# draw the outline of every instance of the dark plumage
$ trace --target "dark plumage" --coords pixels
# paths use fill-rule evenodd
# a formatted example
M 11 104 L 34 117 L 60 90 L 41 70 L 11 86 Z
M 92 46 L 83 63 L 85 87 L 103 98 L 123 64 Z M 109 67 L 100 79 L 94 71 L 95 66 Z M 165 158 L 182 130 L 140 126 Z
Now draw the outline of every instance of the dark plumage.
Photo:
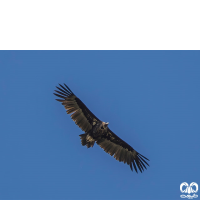
M 65 107 L 67 114 L 71 114 L 71 117 L 75 122 L 85 133 L 80 135 L 82 145 L 85 146 L 85 144 L 88 148 L 93 147 L 95 142 L 108 153 L 112 156 L 117 160 L 121 162 L 127 163 L 130 167 L 133 172 L 133 166 L 137 173 L 139 168 L 141 173 L 147 167 L 144 165 L 149 165 L 147 162 L 148 159 L 136 151 L 128 144 L 111 131 L 108 127 L 108 123 L 102 121 L 97 118 L 85 105 L 79 98 L 75 96 L 73 92 L 72 92 L 65 83 L 63 87 L 59 83 L 60 87 L 55 87 L 59 90 L 55 90 L 55 95 L 62 99 L 55 99 L 63 104 Z

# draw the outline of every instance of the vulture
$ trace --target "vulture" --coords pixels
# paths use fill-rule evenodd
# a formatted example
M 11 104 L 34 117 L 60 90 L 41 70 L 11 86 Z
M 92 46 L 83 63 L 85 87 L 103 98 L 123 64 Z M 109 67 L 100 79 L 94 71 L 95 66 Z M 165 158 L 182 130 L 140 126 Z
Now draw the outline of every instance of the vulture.
M 104 151 L 112 156 L 117 160 L 121 162 L 127 163 L 130 167 L 133 172 L 133 166 L 135 171 L 138 173 L 138 171 L 143 172 L 146 165 L 150 166 L 147 162 L 148 159 L 139 153 L 135 150 L 128 144 L 119 137 L 108 128 L 108 122 L 104 122 L 98 119 L 86 106 L 69 88 L 66 84 L 63 85 L 59 84 L 60 87 L 55 87 L 59 90 L 55 90 L 54 96 L 55 95 L 61 99 L 55 99 L 63 104 L 66 110 L 67 114 L 71 114 L 72 119 L 81 129 L 85 133 L 79 135 L 83 146 L 87 146 L 87 148 L 93 147 L 96 142 L 100 147 L 104 149 Z

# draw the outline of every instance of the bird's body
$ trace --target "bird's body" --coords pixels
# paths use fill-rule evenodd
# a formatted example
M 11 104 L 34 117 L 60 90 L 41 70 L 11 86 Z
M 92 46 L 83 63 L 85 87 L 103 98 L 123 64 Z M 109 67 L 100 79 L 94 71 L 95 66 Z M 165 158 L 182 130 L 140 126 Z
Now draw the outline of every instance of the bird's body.
M 85 105 L 79 98 L 75 96 L 73 92 L 64 84 L 64 86 L 59 84 L 61 88 L 57 87 L 60 91 L 54 90 L 58 93 L 53 94 L 63 99 L 56 99 L 57 101 L 61 101 L 67 111 L 67 114 L 71 114 L 71 117 L 75 122 L 85 133 L 80 135 L 81 139 L 82 146 L 86 146 L 89 148 L 94 146 L 95 142 L 108 153 L 112 156 L 114 155 L 115 159 L 121 161 L 128 164 L 133 171 L 132 165 L 137 173 L 137 168 L 142 172 L 146 168 L 145 164 L 148 165 L 147 161 L 148 159 L 140 154 L 136 151 L 129 145 L 111 131 L 108 127 L 108 122 L 104 122 L 98 119 Z

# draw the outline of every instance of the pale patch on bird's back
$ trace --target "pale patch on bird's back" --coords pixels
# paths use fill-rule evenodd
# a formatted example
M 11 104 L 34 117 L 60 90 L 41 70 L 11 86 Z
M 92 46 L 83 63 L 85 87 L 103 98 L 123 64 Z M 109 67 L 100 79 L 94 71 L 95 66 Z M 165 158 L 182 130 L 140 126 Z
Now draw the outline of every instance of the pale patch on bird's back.
M 92 128 L 92 135 L 95 137 L 99 136 L 103 134 L 106 134 L 107 132 L 107 127 L 108 123 L 100 121 L 98 121 Z

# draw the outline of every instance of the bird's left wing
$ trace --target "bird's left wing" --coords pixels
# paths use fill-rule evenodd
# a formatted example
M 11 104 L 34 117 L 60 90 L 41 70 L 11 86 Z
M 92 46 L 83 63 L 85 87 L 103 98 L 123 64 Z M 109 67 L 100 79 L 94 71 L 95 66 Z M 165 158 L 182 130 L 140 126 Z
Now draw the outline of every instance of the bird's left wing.
M 149 165 L 147 162 L 148 159 L 142 155 L 140 154 L 135 150 L 128 144 L 120 138 L 115 134 L 108 128 L 108 130 L 107 134 L 103 135 L 97 139 L 96 140 L 97 144 L 102 148 L 104 149 L 104 151 L 108 153 L 112 156 L 114 155 L 114 158 L 120 162 L 123 161 L 121 162 L 127 163 L 130 167 L 133 172 L 133 167 L 134 167 L 135 171 L 138 172 L 137 168 L 142 172 L 146 166 L 144 165 Z

